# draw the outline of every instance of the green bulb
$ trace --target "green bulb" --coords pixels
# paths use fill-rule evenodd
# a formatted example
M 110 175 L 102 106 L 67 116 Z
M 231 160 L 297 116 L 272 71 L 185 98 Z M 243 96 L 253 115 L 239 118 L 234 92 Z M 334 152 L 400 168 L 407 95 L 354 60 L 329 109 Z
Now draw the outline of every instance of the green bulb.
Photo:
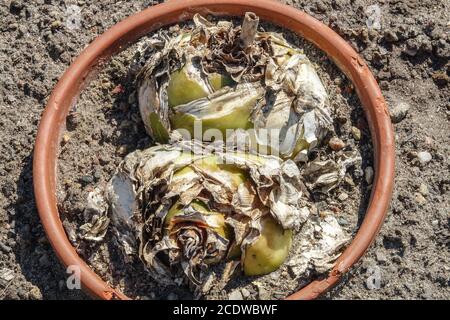
M 249 276 L 254 276 L 267 274 L 278 269 L 285 260 L 288 255 L 292 240 L 292 230 L 284 230 L 271 216 L 267 216 L 261 220 L 262 227 L 260 237 L 251 245 L 246 249 L 243 266 L 244 273 Z
M 176 71 L 171 74 L 167 89 L 168 101 L 170 107 L 174 107 L 180 105 L 193 101 L 197 99 L 206 97 L 208 93 L 204 86 L 202 86 L 200 82 L 189 75 L 187 67 L 185 67 L 180 70 Z

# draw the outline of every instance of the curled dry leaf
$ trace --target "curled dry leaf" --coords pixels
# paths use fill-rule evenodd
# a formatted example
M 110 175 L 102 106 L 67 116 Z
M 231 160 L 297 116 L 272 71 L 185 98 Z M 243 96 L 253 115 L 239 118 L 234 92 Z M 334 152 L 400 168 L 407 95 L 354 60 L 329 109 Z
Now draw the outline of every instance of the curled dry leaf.
M 185 278 L 197 291 L 209 286 L 211 273 L 208 267 L 224 261 L 238 259 L 246 274 L 264 274 L 275 270 L 284 262 L 291 243 L 292 229 L 299 229 L 309 216 L 310 205 L 303 193 L 299 169 L 291 160 L 283 161 L 279 157 L 248 154 L 240 152 L 226 152 L 204 153 L 204 148 L 197 142 L 183 141 L 177 144 L 156 146 L 142 151 L 136 151 L 128 155 L 104 190 L 104 201 L 98 207 L 100 217 L 108 217 L 105 203 L 110 210 L 115 235 L 124 248 L 125 254 L 132 256 L 137 253 L 155 279 L 164 284 L 181 283 Z M 253 259 L 248 258 L 249 251 Z
M 210 22 L 198 14 L 194 16 L 194 26 L 185 26 L 173 38 L 162 32 L 155 34 L 149 43 L 150 58 L 144 61 L 144 65 L 137 77 L 139 107 L 143 121 L 148 132 L 157 142 L 167 143 L 175 130 L 194 136 L 194 123 L 201 121 L 203 136 L 195 138 L 206 142 L 218 138 L 204 133 L 209 129 L 219 130 L 222 138 L 229 138 L 226 129 L 245 129 L 253 143 L 250 148 L 269 149 L 274 155 L 306 162 L 308 150 L 314 148 L 327 132 L 332 129 L 327 93 L 312 64 L 301 49 L 290 44 L 278 33 L 258 31 L 259 18 L 254 13 L 246 13 L 242 26 L 235 26 L 229 21 Z
M 348 168 L 361 163 L 362 159 L 358 151 L 341 152 L 334 160 L 330 158 L 323 160 L 317 158 L 309 162 L 302 168 L 301 173 L 305 180 L 307 186 L 312 190 L 327 193 L 338 186 L 345 176 Z

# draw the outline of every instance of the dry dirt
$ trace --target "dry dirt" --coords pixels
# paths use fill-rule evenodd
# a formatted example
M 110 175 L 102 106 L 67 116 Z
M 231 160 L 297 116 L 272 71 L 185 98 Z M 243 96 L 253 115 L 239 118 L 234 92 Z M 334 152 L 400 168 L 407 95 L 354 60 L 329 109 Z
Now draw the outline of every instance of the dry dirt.
M 313 0 L 309 1 L 286 1 L 329 25 L 353 46 L 369 64 L 380 84 L 395 122 L 397 158 L 394 198 L 385 223 L 375 242 L 361 261 L 345 278 L 343 282 L 323 297 L 336 299 L 450 299 L 450 227 L 449 174 L 450 94 L 449 90 L 450 24 L 450 4 L 447 0 L 403 1 L 394 0 L 376 1 L 354 0 L 327 1 Z M 99 1 L 95 2 L 38 0 L 34 1 L 4 0 L 0 6 L 0 129 L 0 299 L 84 299 L 89 297 L 79 290 L 68 290 L 65 284 L 66 274 L 47 241 L 37 215 L 32 190 L 31 162 L 34 141 L 40 117 L 51 90 L 64 70 L 83 48 L 106 29 L 123 18 L 150 5 L 153 1 Z M 60 209 L 71 208 L 71 216 L 81 212 L 85 191 L 110 175 L 121 156 L 137 148 L 148 146 L 150 142 L 145 135 L 137 114 L 136 104 L 126 86 L 130 49 L 113 60 L 84 94 L 68 121 L 65 142 L 62 146 L 60 170 Z M 363 168 L 370 165 L 370 142 L 358 101 L 348 84 L 328 61 L 309 47 L 310 56 L 324 71 L 320 74 L 332 95 L 336 93 L 335 105 L 341 105 L 353 124 L 362 129 L 363 139 L 356 144 L 365 157 Z M 351 172 L 347 181 L 336 195 L 346 191 L 350 200 L 336 203 L 336 211 L 342 215 L 344 225 L 346 215 L 357 217 L 367 202 L 367 186 L 360 172 Z M 102 276 L 112 275 L 117 279 L 124 278 L 117 285 L 125 287 L 132 282 L 136 294 L 154 298 L 175 298 L 168 292 L 150 293 L 146 285 L 136 288 L 138 271 L 130 278 L 122 277 L 121 271 L 111 266 Z M 366 24 L 368 6 L 378 4 L 381 10 L 381 24 L 379 29 L 369 29 Z M 245 294 L 252 298 L 279 298 L 278 291 L 250 286 Z M 353 144 L 348 122 L 339 134 L 348 144 Z M 118 84 L 125 85 L 125 93 L 113 93 Z M 88 259 L 100 252 L 91 248 Z M 82 10 L 79 15 L 73 14 L 77 7 Z M 178 298 L 185 297 L 182 292 L 176 292 Z

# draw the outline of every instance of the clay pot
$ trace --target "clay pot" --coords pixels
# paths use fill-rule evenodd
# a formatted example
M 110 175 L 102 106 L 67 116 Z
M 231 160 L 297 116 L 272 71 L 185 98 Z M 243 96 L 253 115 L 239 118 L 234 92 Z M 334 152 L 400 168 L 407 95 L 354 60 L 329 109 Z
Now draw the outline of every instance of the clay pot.
M 315 280 L 286 299 L 313 299 L 331 288 L 362 256 L 377 234 L 382 224 L 390 202 L 394 176 L 394 139 L 393 130 L 385 102 L 377 83 L 365 62 L 344 40 L 328 27 L 301 11 L 272 0 L 247 1 L 243 0 L 173 0 L 149 8 L 130 17 L 117 24 L 100 36 L 85 49 L 66 71 L 53 91 L 41 120 L 35 147 L 33 168 L 34 190 L 38 211 L 49 240 L 61 262 L 66 266 L 75 265 L 79 267 L 81 283 L 84 289 L 92 295 L 102 299 L 128 299 L 125 295 L 110 287 L 94 273 L 78 255 L 67 237 L 58 213 L 56 193 L 56 173 L 58 150 L 67 115 L 82 90 L 95 73 L 96 67 L 102 62 L 148 33 L 162 27 L 191 19 L 195 13 L 223 16 L 243 16 L 248 10 L 255 13 L 262 19 L 290 30 L 309 41 L 325 52 L 352 81 L 363 106 L 370 129 L 374 148 L 374 162 L 375 176 L 370 201 L 366 214 L 358 232 L 351 243 L 341 255 L 327 278 Z

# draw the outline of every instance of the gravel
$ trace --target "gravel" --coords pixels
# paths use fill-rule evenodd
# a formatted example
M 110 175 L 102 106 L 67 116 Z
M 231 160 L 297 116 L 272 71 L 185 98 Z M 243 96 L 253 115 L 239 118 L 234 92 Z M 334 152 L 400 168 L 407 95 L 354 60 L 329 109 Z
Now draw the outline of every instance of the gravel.
M 426 184 L 422 183 L 421 183 L 419 187 L 419 192 L 424 196 L 428 196 L 429 194 L 429 190 Z
M 432 160 L 432 156 L 429 152 L 425 151 L 422 151 L 417 154 L 418 159 L 421 164 L 426 164 Z
M 374 169 L 370 166 L 368 166 L 365 170 L 365 180 L 368 185 L 372 184 L 372 183 L 374 176 Z
M 241 291 L 243 298 L 246 299 L 251 295 L 251 293 L 248 289 L 244 288 L 241 290 Z
M 177 300 L 179 299 L 177 295 L 175 293 L 171 293 L 167 296 L 167 300 Z
M 414 198 L 417 204 L 422 205 L 424 205 L 427 201 L 425 197 L 420 193 L 415 193 L 414 196 Z
M 329 142 L 329 145 L 332 150 L 337 151 L 338 151 L 344 148 L 345 146 L 345 144 L 340 138 L 336 137 L 332 137 Z
M 358 141 L 361 140 L 361 131 L 360 129 L 356 127 L 352 127 L 351 129 L 353 138 Z
M 401 101 L 393 106 L 393 107 L 390 111 L 390 115 L 391 119 L 394 123 L 398 123 L 404 119 L 407 115 L 410 108 L 410 106 L 408 103 Z
M 257 284 L 258 294 L 258 298 L 261 300 L 270 300 L 271 298 L 270 292 L 263 287 L 264 286 L 258 285 Z
M 229 295 L 229 300 L 243 300 L 243 296 L 240 290 L 236 290 L 232 291 Z

